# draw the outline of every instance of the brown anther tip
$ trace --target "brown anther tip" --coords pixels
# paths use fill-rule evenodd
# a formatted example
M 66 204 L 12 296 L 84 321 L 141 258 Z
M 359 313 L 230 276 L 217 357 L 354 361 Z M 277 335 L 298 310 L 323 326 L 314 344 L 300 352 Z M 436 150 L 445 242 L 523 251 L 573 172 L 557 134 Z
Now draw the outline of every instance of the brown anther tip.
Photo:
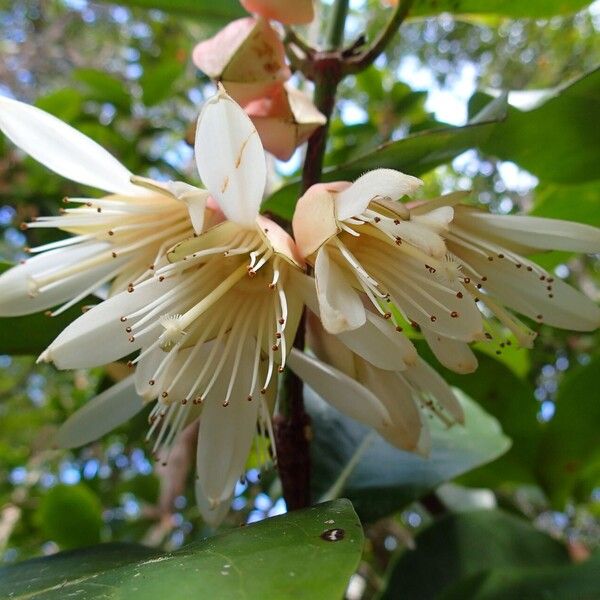
M 50 316 L 48 317 L 52 316 L 52 311 L 48 310 L 47 309 L 44 313 L 45 316 Z
M 128 326 L 128 327 L 125 328 L 125 330 L 127 333 L 131 333 L 132 332 L 132 328 Z
M 499 344 L 501 348 L 504 348 L 505 347 L 505 343 L 503 342 L 502 342 Z
M 128 339 L 129 342 L 131 343 L 135 341 L 135 337 L 134 336 L 130 336 Z
M 547 281 L 548 283 L 552 283 L 554 282 L 554 278 L 548 278 Z
M 399 225 L 400 224 L 400 220 L 398 219 L 394 219 L 394 221 L 393 221 L 395 225 Z
M 380 217 L 375 216 L 374 218 L 374 222 L 377 223 L 379 223 L 381 221 Z
M 250 395 L 247 396 L 247 401 L 249 401 L 249 402 L 253 400 L 252 396 Z
M 280 366 L 278 368 L 278 372 L 281 373 L 285 372 L 284 371 L 284 367 Z
M 121 318 L 120 316 L 120 320 L 121 322 L 125 322 L 127 321 L 127 317 L 123 316 Z
M 465 277 L 463 280 L 463 281 L 465 284 L 469 284 L 470 282 L 471 281 L 469 277 Z
M 454 318 L 458 318 L 459 315 L 457 311 L 452 311 L 450 314 L 451 317 Z
M 100 213 L 102 212 L 102 208 L 101 207 L 97 207 L 97 212 Z
M 266 388 L 262 388 L 260 391 L 260 394 L 265 395 L 266 393 Z
M 159 282 L 162 282 L 165 278 L 164 276 L 159 276 Z
M 459 291 L 458 293 L 457 291 L 456 297 L 460 299 L 464 298 L 463 297 L 463 293 Z
M 277 332 L 275 335 L 275 336 L 277 339 L 281 339 L 282 336 L 280 332 Z
M 130 360 L 128 360 L 126 364 L 128 368 L 132 368 L 134 367 L 134 363 Z
M 490 261 L 490 262 L 494 260 L 495 259 L 491 256 L 488 256 L 488 261 Z
M 256 276 L 256 272 L 254 270 L 250 269 L 248 271 L 248 275 L 251 279 L 252 278 Z
M 481 300 L 477 297 L 475 297 L 474 300 L 475 303 L 477 303 Z
M 483 276 L 481 279 L 481 281 L 485 282 L 488 279 L 487 276 Z
M 70 200 L 66 197 L 63 197 L 62 200 L 63 203 L 68 203 L 69 201 Z
M 538 278 L 542 281 L 544 281 L 546 278 L 546 276 L 544 275 L 542 275 Z
M 188 399 L 187 398 L 183 398 L 181 401 L 182 406 L 183 405 L 186 405 L 188 403 Z
M 513 343 L 509 340 L 507 340 L 506 343 L 507 346 L 511 346 L 512 344 Z
M 547 291 L 552 291 L 552 287 L 553 286 L 550 285 L 546 286 Z
M 167 465 L 167 462 L 165 462 L 167 461 L 163 462 L 160 464 L 164 467 L 168 466 Z
M 498 258 L 502 259 L 504 258 L 504 254 L 501 253 L 497 255 L 498 257 Z
M 109 236 L 113 236 L 114 235 L 114 231 L 113 230 L 109 230 L 108 233 Z
M 227 400 L 223 402 L 222 405 L 223 407 L 227 407 L 229 404 L 229 400 Z
M 389 312 L 385 312 L 383 316 L 386 320 L 391 318 L 392 314 Z
M 24 246 L 23 249 L 24 252 L 29 253 L 31 252 L 31 248 L 27 246 Z
M 499 350 L 497 350 L 495 351 L 496 355 L 500 355 L 503 353 Z
M 434 322 L 438 319 L 437 318 L 435 315 L 431 315 L 430 317 L 430 321 L 433 322 Z
M 552 294 L 548 294 L 548 296 L 549 298 L 553 298 L 555 296 Z
M 276 288 L 275 284 L 271 283 L 269 283 L 267 287 L 272 290 Z
M 535 317 L 539 320 L 543 320 L 543 315 L 540 314 Z
M 113 258 L 116 258 L 117 257 L 117 253 L 114 251 L 113 250 L 111 254 Z
M 485 331 L 484 335 L 486 338 L 487 339 L 492 339 L 492 335 L 490 333 L 486 332 Z
M 527 271 L 531 272 L 532 270 L 533 272 L 533 268 L 530 266 L 528 266 L 527 269 Z
M 161 394 L 162 399 L 163 398 L 166 398 L 168 395 L 169 394 L 165 391 L 164 390 Z
M 395 241 L 396 245 L 401 245 L 402 243 L 402 242 L 401 238 L 396 238 Z
M 279 324 L 283 325 L 285 323 L 285 319 L 281 318 L 278 321 Z
M 155 265 L 154 264 L 150 264 L 152 265 L 149 265 L 148 269 L 150 270 L 154 270 L 155 269 Z
M 60 215 L 62 215 L 66 214 L 66 210 L 62 208 L 60 208 L 58 212 L 59 212 Z
M 24 231 L 28 229 L 28 224 L 23 222 L 23 223 L 20 224 L 19 227 L 21 231 Z
M 272 350 L 275 351 L 277 351 L 279 348 L 280 347 L 276 344 L 272 346 Z
M 482 285 L 480 284 L 476 284 L 476 288 L 479 289 L 483 288 L 482 287 Z
M 155 380 L 151 379 L 148 382 L 150 386 L 156 385 L 155 384 Z
M 399 326 L 396 326 L 395 330 L 398 332 L 402 332 L 403 330 L 403 328 Z
M 522 264 L 520 263 L 516 263 L 515 266 L 517 268 L 521 268 L 522 266 Z

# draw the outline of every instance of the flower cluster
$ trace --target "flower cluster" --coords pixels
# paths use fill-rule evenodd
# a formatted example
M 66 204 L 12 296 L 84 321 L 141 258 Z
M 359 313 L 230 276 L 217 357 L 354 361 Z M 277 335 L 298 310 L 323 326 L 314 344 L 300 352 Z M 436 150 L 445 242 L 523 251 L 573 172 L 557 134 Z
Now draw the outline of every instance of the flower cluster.
M 532 320 L 574 330 L 592 330 L 600 324 L 600 309 L 580 292 L 559 281 L 523 255 L 545 249 L 599 252 L 600 231 L 589 226 L 537 218 L 493 215 L 461 203 L 464 195 L 452 194 L 421 203 L 403 203 L 423 185 L 419 179 L 385 168 L 366 173 L 355 181 L 313 185 L 299 200 L 292 223 L 293 237 L 275 222 L 259 213 L 267 178 L 266 156 L 256 126 L 222 86 L 204 105 L 196 127 L 195 158 L 203 189 L 180 182 L 158 182 L 135 176 L 94 142 L 40 109 L 0 97 L 0 128 L 16 145 L 57 173 L 110 194 L 100 198 L 68 198 L 62 215 L 33 221 L 28 227 L 55 227 L 73 235 L 61 241 L 30 250 L 36 255 L 0 276 L 0 316 L 22 315 L 59 306 L 54 315 L 92 293 L 108 290 L 107 297 L 69 325 L 39 357 L 64 369 L 92 367 L 128 357 L 133 374 L 99 396 L 65 423 L 57 435 L 58 446 L 73 447 L 93 440 L 151 403 L 149 437 L 154 437 L 154 451 L 164 457 L 183 428 L 194 423 L 199 428 L 196 490 L 200 509 L 208 522 L 217 523 L 223 516 L 257 433 L 270 438 L 273 456 L 276 452 L 271 420 L 276 405 L 278 376 L 287 365 L 331 404 L 374 429 L 395 446 L 426 455 L 430 444 L 426 415 L 434 415 L 448 425 L 465 420 L 460 403 L 443 379 L 418 354 L 405 328 L 418 329 L 442 364 L 462 374 L 478 367 L 469 343 L 494 340 L 498 331 L 511 332 L 519 343 L 530 346 L 536 334 L 515 313 Z M 309 354 L 291 347 L 306 307 Z

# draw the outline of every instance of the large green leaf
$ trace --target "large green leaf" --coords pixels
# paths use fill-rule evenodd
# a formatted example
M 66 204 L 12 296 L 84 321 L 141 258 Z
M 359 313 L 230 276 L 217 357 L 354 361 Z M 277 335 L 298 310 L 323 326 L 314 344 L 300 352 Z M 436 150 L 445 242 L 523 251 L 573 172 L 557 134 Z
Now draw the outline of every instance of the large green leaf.
M 26 562 L 0 570 L 0 597 L 16 599 L 61 600 L 68 597 L 89 598 L 121 598 L 151 600 L 187 600 L 191 598 L 245 599 L 284 598 L 337 600 L 342 597 L 349 578 L 356 568 L 362 554 L 363 536 L 360 523 L 349 501 L 338 500 L 300 511 L 276 517 L 191 544 L 181 550 L 166 555 L 146 550 L 137 546 L 102 546 Z
M 348 478 L 343 489 L 343 495 L 351 499 L 362 519 L 373 520 L 391 513 L 408 504 L 442 483 L 485 463 L 493 460 L 508 450 L 511 442 L 502 432 L 497 421 L 484 412 L 475 402 L 461 395 L 466 421 L 465 427 L 456 426 L 449 429 L 434 420 L 430 421 L 432 433 L 432 450 L 429 458 L 423 458 L 411 453 L 398 450 L 377 436 L 367 448 Z M 323 494 L 339 476 L 369 431 L 366 427 L 341 414 L 307 388 L 306 393 L 307 407 L 313 418 L 314 438 L 311 448 L 313 464 L 313 493 L 317 496 Z
M 598 475 L 600 464 L 600 447 L 598 443 L 598 423 L 600 423 L 600 403 L 598 399 L 598 374 L 600 370 L 600 356 L 584 367 L 580 367 L 567 374 L 558 391 L 556 402 L 556 414 L 548 424 L 540 443 L 537 466 L 538 476 L 545 490 L 556 505 L 562 507 L 572 494 L 579 492 L 579 497 L 586 497 L 598 483 Z M 586 477 L 592 472 L 596 477 Z M 578 485 L 583 487 L 580 491 L 576 489 Z
M 568 554 L 562 544 L 537 530 L 528 522 L 503 512 L 483 510 L 469 513 L 451 514 L 435 522 L 416 538 L 416 550 L 403 552 L 391 565 L 388 571 L 387 584 L 382 600 L 401 597 L 405 600 L 435 600 L 450 586 L 462 579 L 495 567 L 555 567 L 569 564 Z M 529 596 L 508 596 L 504 598 L 529 598 Z M 467 595 L 461 597 L 469 599 L 473 596 Z
M 589 4 L 591 0 L 462 0 L 419 0 L 414 6 L 412 14 L 421 15 L 438 14 L 442 12 L 448 12 L 456 14 L 477 14 L 496 15 L 517 18 L 537 18 L 576 12 Z
M 223 25 L 232 20 L 241 17 L 248 16 L 248 14 L 241 6 L 238 0 L 221 0 L 217 1 L 211 0 L 121 0 L 120 4 L 126 6 L 137 7 L 149 9 L 158 9 L 170 13 L 191 17 L 206 22 Z M 112 0 L 103 0 L 109 2 Z
M 400 140 L 384 144 L 375 150 L 340 167 L 336 167 L 324 170 L 322 181 L 353 180 L 368 170 L 380 168 L 392 168 L 414 175 L 420 175 L 439 165 L 449 161 L 466 150 L 483 143 L 494 129 L 495 121 L 474 123 L 459 127 L 450 127 L 417 133 Z M 287 219 L 291 219 L 295 205 L 301 190 L 300 182 L 294 182 L 280 188 L 264 202 L 262 209 L 273 213 Z
M 454 586 L 443 596 L 443 600 L 462 600 L 466 598 L 470 600 L 504 600 L 512 598 L 525 598 L 529 600 L 593 600 L 598 597 L 600 565 L 600 553 L 597 553 L 583 563 L 574 565 L 531 568 L 509 568 L 493 569 L 470 577 Z
M 597 140 L 600 127 L 600 69 L 596 69 L 560 90 L 541 106 L 529 111 L 523 111 L 510 107 L 506 121 L 496 125 L 494 133 L 479 143 L 482 150 L 501 159 L 515 162 L 541 179 L 561 183 L 579 183 L 599 178 L 598 165 L 600 161 L 600 145 Z

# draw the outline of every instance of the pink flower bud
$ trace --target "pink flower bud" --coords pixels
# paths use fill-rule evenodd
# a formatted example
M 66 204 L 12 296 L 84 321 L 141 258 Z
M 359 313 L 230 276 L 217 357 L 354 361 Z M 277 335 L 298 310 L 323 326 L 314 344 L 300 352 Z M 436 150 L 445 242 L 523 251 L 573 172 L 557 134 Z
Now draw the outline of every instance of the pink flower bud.
M 313 0 L 295 0 L 293 3 L 288 0 L 240 0 L 241 4 L 250 12 L 258 14 L 266 18 L 276 20 L 286 24 L 306 24 L 311 22 L 314 17 Z
M 316 129 L 325 124 L 326 119 L 317 109 L 307 95 L 286 84 L 275 86 L 264 96 L 247 104 L 245 110 L 252 120 L 258 132 L 264 147 L 279 159 L 288 160 L 298 146 L 305 142 Z

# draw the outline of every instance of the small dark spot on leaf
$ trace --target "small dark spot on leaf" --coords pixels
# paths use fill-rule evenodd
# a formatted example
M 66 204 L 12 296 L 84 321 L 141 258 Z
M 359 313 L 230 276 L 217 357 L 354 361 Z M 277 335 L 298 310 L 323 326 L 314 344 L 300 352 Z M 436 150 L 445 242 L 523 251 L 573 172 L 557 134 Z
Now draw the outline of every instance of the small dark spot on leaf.
M 338 528 L 333 528 L 335 529 L 330 529 L 323 532 L 320 537 L 324 540 L 331 542 L 335 542 L 339 541 L 343 539 L 345 535 L 345 530 Z

